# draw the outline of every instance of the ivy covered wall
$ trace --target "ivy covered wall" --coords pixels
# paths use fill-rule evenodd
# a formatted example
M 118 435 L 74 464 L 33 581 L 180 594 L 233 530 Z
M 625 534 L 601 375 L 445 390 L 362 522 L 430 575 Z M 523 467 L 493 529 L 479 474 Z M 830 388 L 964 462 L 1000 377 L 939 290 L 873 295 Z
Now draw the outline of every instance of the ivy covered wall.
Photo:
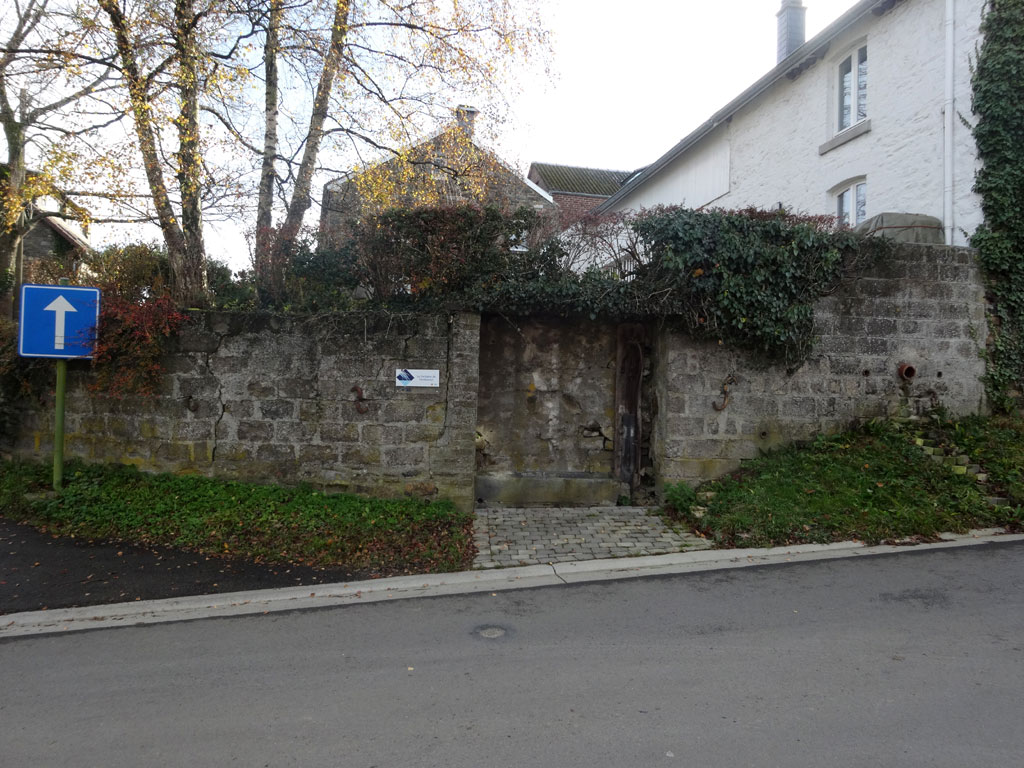
M 1024 388 L 1024 0 L 993 0 L 982 24 L 983 40 L 974 65 L 973 84 L 974 137 L 983 166 L 977 176 L 975 190 L 981 195 L 984 223 L 971 239 L 987 274 L 994 318 L 987 381 L 990 396 L 995 407 L 1005 409 L 1012 408 Z

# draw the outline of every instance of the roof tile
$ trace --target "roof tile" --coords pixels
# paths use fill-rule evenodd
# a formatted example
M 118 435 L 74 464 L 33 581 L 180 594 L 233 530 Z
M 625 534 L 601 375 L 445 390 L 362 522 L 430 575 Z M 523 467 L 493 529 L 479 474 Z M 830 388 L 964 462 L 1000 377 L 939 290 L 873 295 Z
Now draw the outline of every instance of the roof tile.
M 633 172 L 587 168 L 535 162 L 531 165 L 530 176 L 540 186 L 550 193 L 556 193 L 609 196 L 618 191 L 620 184 Z

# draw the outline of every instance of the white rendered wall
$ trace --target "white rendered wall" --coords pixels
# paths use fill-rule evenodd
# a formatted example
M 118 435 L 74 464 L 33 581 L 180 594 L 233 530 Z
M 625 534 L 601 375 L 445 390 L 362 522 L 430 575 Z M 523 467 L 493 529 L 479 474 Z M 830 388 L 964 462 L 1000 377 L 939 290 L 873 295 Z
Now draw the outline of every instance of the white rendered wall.
M 927 214 L 943 219 L 943 105 L 945 94 L 945 0 L 904 0 L 882 17 L 870 15 L 831 44 L 825 57 L 793 81 L 784 78 L 616 206 L 616 210 L 637 209 L 661 203 L 697 207 L 713 200 L 717 207 L 774 207 L 781 203 L 800 212 L 836 214 L 832 190 L 850 179 L 867 179 L 867 217 L 889 211 Z M 978 42 L 983 0 L 956 0 L 955 106 L 954 135 L 954 244 L 964 244 L 981 220 L 980 201 L 972 191 L 977 162 L 973 137 L 959 116 L 971 119 L 970 61 Z M 835 92 L 839 62 L 865 42 L 868 47 L 868 116 L 872 130 L 822 155 L 818 148 L 835 135 Z M 721 144 L 728 144 L 729 192 L 707 200 L 682 196 L 682 189 L 707 166 L 707 154 L 722 154 Z
M 629 199 L 628 204 L 617 210 L 647 208 L 663 203 L 682 204 L 692 208 L 698 208 L 728 193 L 730 182 L 730 150 L 727 126 L 723 125 L 717 128 L 702 141 L 639 189 Z

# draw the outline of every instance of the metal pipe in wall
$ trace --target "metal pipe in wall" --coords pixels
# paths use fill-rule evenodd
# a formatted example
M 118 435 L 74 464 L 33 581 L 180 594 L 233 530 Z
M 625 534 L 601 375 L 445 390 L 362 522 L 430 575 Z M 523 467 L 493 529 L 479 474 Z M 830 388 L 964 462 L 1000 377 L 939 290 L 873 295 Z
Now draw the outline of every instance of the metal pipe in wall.
M 954 141 L 955 119 L 955 56 L 956 52 L 955 39 L 955 0 L 946 0 L 945 9 L 945 95 L 943 109 L 944 128 L 943 147 L 943 219 L 946 245 L 952 245 L 955 231 L 954 208 Z

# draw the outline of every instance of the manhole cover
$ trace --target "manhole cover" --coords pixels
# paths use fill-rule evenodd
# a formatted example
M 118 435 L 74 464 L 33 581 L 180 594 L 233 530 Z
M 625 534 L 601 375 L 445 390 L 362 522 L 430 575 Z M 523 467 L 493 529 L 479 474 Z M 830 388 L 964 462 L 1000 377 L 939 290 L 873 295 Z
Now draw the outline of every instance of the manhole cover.
M 488 627 L 485 627 L 479 630 L 479 635 L 484 638 L 491 639 L 495 639 L 501 637 L 506 634 L 506 631 L 502 628 L 495 626 Z

